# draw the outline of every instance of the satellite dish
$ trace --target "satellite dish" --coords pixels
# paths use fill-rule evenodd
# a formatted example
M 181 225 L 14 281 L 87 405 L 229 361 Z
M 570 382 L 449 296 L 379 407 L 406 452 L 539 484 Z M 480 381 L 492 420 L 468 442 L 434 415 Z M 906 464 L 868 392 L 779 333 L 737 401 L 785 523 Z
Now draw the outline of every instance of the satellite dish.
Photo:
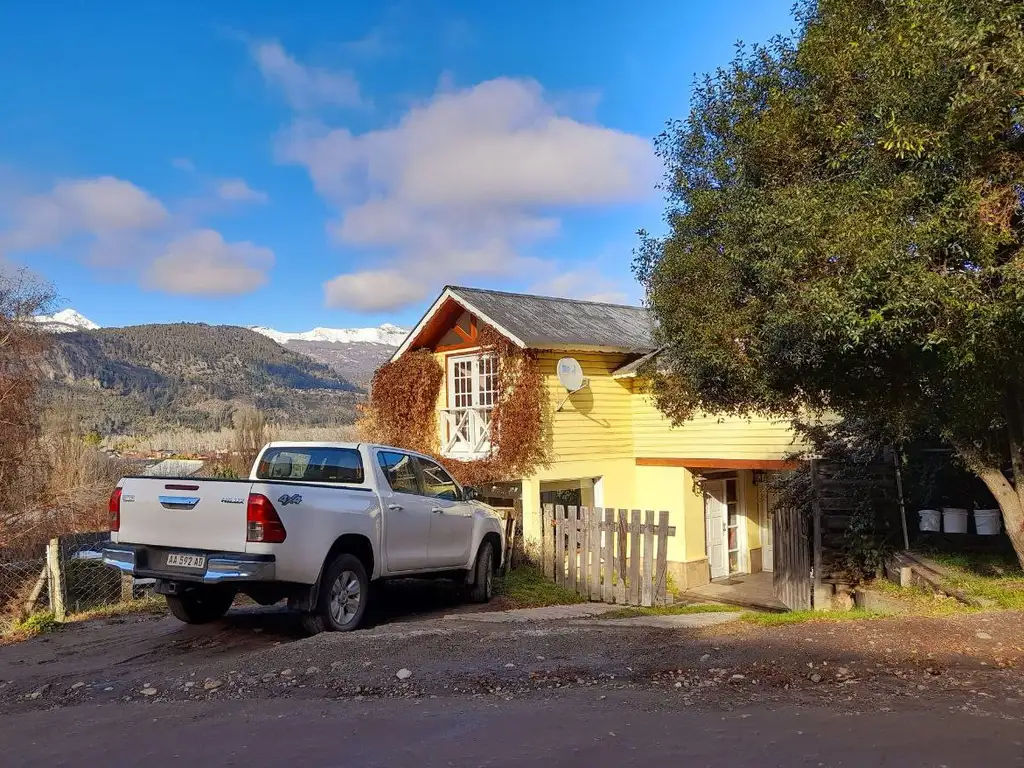
M 573 393 L 581 389 L 585 386 L 586 381 L 584 377 L 582 367 L 576 359 L 570 357 L 560 358 L 557 364 L 557 376 L 559 381 L 569 393 Z

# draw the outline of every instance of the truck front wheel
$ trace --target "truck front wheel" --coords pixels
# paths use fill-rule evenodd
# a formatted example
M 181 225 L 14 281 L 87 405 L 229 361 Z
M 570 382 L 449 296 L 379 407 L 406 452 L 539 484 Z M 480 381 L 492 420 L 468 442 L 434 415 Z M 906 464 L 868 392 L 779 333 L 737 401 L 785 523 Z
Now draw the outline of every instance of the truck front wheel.
M 469 594 L 471 601 L 478 603 L 487 603 L 493 595 L 494 561 L 494 545 L 486 540 L 481 546 L 474 566 L 475 570 L 475 576 L 474 583 L 470 589 Z
M 207 587 L 200 587 L 185 592 L 179 595 L 166 595 L 167 605 L 172 615 L 181 621 L 190 624 L 203 624 L 215 621 L 223 617 L 229 609 L 234 599 L 234 593 L 223 589 L 215 589 Z
M 357 557 L 351 554 L 340 554 L 326 567 L 322 581 L 316 611 L 303 615 L 303 625 L 308 633 L 315 634 L 324 631 L 353 631 L 361 626 L 366 613 L 370 595 L 370 584 L 364 565 Z

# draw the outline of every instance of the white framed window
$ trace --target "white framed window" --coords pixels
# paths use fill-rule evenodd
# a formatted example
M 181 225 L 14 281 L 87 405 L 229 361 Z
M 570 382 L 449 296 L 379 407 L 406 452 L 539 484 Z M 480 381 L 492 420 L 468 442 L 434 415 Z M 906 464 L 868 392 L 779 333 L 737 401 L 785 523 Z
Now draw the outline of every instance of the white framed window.
M 491 448 L 491 429 L 492 411 L 498 400 L 498 358 L 492 354 L 471 354 L 450 356 L 447 365 L 448 397 L 448 407 L 440 410 L 441 421 L 442 452 L 449 456 L 468 458 L 487 455 Z
M 449 356 L 448 363 L 448 403 L 450 408 L 491 408 L 496 404 L 498 395 L 498 358 L 493 354 Z

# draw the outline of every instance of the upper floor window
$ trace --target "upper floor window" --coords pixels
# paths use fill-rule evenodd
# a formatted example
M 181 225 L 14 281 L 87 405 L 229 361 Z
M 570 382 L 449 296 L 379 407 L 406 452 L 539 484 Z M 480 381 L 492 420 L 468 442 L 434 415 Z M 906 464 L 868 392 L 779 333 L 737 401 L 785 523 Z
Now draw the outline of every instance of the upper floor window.
M 453 356 L 448 360 L 449 408 L 492 407 L 496 404 L 498 393 L 498 359 L 494 354 Z

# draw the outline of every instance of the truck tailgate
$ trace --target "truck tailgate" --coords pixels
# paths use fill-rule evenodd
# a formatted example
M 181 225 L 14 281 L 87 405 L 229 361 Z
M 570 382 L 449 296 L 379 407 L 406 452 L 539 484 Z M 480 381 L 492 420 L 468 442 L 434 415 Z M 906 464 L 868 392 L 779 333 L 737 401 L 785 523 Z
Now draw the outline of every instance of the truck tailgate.
M 244 552 L 246 545 L 246 503 L 252 482 L 245 480 L 237 481 L 163 478 L 125 478 L 122 483 L 120 529 L 116 536 L 116 542 L 211 551 Z

